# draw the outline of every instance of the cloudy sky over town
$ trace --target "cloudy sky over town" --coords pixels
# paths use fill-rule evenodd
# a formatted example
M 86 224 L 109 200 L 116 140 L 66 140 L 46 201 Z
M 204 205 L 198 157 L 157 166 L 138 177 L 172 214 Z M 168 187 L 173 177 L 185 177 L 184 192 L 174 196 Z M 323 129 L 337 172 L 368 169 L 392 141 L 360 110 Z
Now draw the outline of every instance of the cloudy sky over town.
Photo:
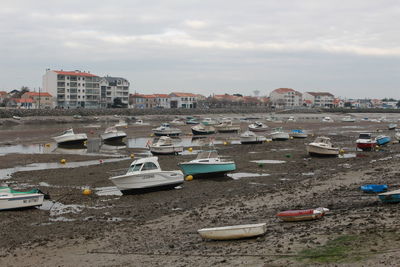
M 209 95 L 213 93 L 241 93 L 249 95 L 258 90 L 264 95 L 279 87 L 287 87 L 302 91 L 327 91 L 342 97 L 399 97 L 400 87 L 400 2 L 396 0 L 290 0 L 277 1 L 259 0 L 250 1 L 190 0 L 105 1 L 2 0 L 0 11 L 0 66 L 2 75 L 0 90 L 9 90 L 23 86 L 40 88 L 46 68 L 55 69 L 89 71 L 100 76 L 106 75 L 124 77 L 131 81 L 131 92 L 149 93 L 179 91 L 194 92 Z

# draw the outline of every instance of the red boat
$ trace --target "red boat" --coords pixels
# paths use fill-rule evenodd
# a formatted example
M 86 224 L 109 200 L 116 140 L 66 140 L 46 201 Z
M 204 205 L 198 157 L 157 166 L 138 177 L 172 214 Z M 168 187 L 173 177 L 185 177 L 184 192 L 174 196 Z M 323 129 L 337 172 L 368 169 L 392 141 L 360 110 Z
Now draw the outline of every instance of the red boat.
M 376 140 L 372 138 L 371 134 L 369 133 L 360 133 L 359 137 L 356 141 L 357 147 L 358 148 L 362 150 L 372 150 L 375 148 L 376 144 Z
M 313 220 L 318 219 L 325 215 L 325 213 L 330 210 L 326 208 L 316 208 L 316 209 L 296 210 L 291 210 L 280 212 L 276 215 L 278 217 L 284 221 L 300 221 Z

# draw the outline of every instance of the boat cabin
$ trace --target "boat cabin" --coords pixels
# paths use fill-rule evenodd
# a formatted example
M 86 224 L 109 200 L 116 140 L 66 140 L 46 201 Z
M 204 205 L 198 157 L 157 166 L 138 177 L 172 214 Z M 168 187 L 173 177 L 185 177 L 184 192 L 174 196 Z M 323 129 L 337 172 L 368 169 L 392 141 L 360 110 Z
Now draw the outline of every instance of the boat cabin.
M 158 157 L 150 157 L 148 158 L 144 158 L 133 161 L 128 170 L 127 173 L 147 171 L 157 170 L 161 171 L 161 169 L 158 162 Z
M 210 150 L 208 151 L 202 151 L 198 153 L 196 159 L 202 159 L 215 158 L 219 158 L 218 152 L 215 150 Z
M 360 139 L 372 139 L 372 137 L 371 133 L 360 133 L 359 138 Z
M 319 143 L 326 144 L 331 146 L 332 145 L 330 139 L 330 138 L 322 136 L 321 137 L 317 137 L 313 143 Z

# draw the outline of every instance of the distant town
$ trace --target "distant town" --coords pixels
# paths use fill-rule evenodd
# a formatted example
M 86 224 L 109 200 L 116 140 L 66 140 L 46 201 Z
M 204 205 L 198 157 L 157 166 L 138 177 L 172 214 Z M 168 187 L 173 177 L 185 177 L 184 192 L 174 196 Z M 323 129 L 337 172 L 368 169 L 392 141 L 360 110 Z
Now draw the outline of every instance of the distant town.
M 166 94 L 157 93 L 152 94 L 130 93 L 130 83 L 126 78 L 108 76 L 102 77 L 88 72 L 76 70 L 75 71 L 53 70 L 47 69 L 43 77 L 43 83 L 41 89 L 32 91 L 29 87 L 22 87 L 8 92 L 0 90 L 0 106 L 4 108 L 31 109 L 72 109 L 83 108 L 88 109 L 111 108 L 150 109 L 185 109 L 208 108 L 222 108 L 239 106 L 266 107 L 279 109 L 294 108 L 384 108 L 393 109 L 400 108 L 400 101 L 391 98 L 377 99 L 346 99 L 335 97 L 331 92 L 316 92 L 308 91 L 303 93 L 291 88 L 278 88 L 273 90 L 266 96 L 262 96 L 259 90 L 253 91 L 252 97 L 240 94 L 215 94 L 206 96 L 190 92 L 173 92 Z

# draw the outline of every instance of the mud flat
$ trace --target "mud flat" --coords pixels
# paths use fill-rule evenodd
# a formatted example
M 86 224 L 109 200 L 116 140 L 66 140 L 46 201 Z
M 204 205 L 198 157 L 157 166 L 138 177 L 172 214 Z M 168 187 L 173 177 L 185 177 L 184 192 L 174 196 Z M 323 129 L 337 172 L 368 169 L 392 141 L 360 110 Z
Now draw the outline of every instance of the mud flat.
M 270 127 L 279 126 L 289 129 L 301 128 L 310 130 L 313 134 L 330 136 L 333 143 L 345 149 L 345 156 L 336 158 L 312 158 L 306 154 L 305 143 L 311 142 L 314 137 L 253 145 L 237 145 L 238 136 L 233 134 L 219 134 L 212 138 L 220 155 L 235 160 L 238 174 L 235 178 L 194 179 L 173 190 L 137 195 L 121 196 L 107 178 L 126 169 L 132 160 L 128 157 L 133 153 L 136 157 L 145 156 L 143 145 L 133 145 L 107 153 L 86 151 L 76 153 L 51 150 L 51 136 L 64 128 L 57 125 L 42 127 L 17 127 L 1 130 L 0 142 L 7 145 L 0 146 L 1 170 L 41 163 L 58 163 L 61 158 L 67 159 L 67 163 L 55 168 L 16 171 L 0 181 L 21 189 L 37 187 L 51 195 L 52 200 L 38 209 L 0 212 L 2 235 L 0 242 L 0 266 L 24 266 L 38 264 L 49 266 L 110 266 L 120 265 L 153 266 L 161 265 L 174 266 L 237 266 L 342 264 L 346 265 L 396 265 L 399 260 L 400 230 L 398 223 L 400 212 L 397 204 L 382 204 L 375 195 L 363 194 L 358 187 L 367 183 L 389 183 L 391 190 L 400 188 L 399 178 L 400 144 L 389 144 L 378 151 L 366 152 L 356 151 L 354 142 L 360 132 L 381 130 L 379 134 L 384 133 L 393 136 L 384 123 L 365 122 L 349 123 L 320 123 L 318 118 L 308 119 L 297 114 L 299 121 L 292 123 L 280 123 L 266 122 Z M 268 230 L 265 236 L 247 240 L 214 242 L 202 240 L 196 231 L 200 228 L 252 223 L 267 222 Z M 278 211 L 304 208 L 328 207 L 331 211 L 318 221 L 290 223 L 282 223 L 274 216 Z M 125 130 L 134 143 L 140 138 L 149 138 L 152 129 L 162 121 L 169 121 L 174 117 L 148 116 L 149 125 L 139 126 L 130 123 Z M 177 163 L 196 157 L 186 148 L 184 155 L 158 157 L 162 168 L 166 170 L 177 169 Z M 88 133 L 89 139 L 96 139 L 106 126 L 94 127 L 74 123 L 74 129 Z M 44 145 L 43 149 L 26 151 L 18 145 Z M 82 189 L 88 187 L 94 191 L 91 196 L 82 196 Z M 249 120 L 238 122 L 245 131 Z M 190 126 L 182 126 L 184 133 L 189 134 Z

